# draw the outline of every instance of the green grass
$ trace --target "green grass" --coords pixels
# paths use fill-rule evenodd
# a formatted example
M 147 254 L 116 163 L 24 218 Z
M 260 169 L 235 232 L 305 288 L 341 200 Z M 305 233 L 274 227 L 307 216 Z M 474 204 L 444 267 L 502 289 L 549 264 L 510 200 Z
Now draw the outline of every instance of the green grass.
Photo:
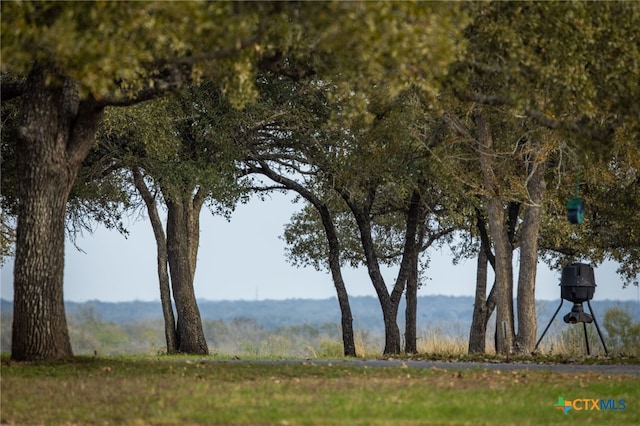
M 640 390 L 637 377 L 557 373 L 534 371 L 503 372 L 480 369 L 464 371 L 394 367 L 367 368 L 338 362 L 332 365 L 296 364 L 274 364 L 266 362 L 243 362 L 216 359 L 212 362 L 186 357 L 91 357 L 58 363 L 15 363 L 3 358 L 1 373 L 1 423 L 21 425 L 58 424 L 176 425 L 181 424 L 260 425 L 360 425 L 487 424 L 501 425 L 552 424 L 640 424 Z M 567 399 L 584 398 L 625 399 L 628 408 L 622 411 L 570 411 L 566 416 L 552 407 L 560 396 Z
M 596 356 L 580 355 L 569 356 L 564 354 L 534 354 L 532 355 L 513 355 L 509 357 L 508 361 L 513 362 L 544 364 L 577 364 L 600 365 L 640 365 L 640 358 L 636 355 L 631 355 L 617 354 L 608 356 L 600 355 Z M 457 354 L 420 352 L 419 354 L 405 355 L 398 357 L 401 358 L 419 360 L 442 361 L 471 362 L 505 362 L 508 358 L 501 355 L 491 354 L 473 354 L 463 353 Z

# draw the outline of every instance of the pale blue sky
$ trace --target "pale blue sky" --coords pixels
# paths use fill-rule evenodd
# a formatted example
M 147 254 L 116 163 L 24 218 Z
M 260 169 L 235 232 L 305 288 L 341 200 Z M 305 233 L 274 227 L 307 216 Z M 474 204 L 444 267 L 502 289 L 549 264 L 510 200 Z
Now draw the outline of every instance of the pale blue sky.
M 336 296 L 330 274 L 309 268 L 298 269 L 285 261 L 284 242 L 278 238 L 291 215 L 300 207 L 291 203 L 291 195 L 275 194 L 264 202 L 254 198 L 249 204 L 238 206 L 230 222 L 203 211 L 201 219 L 201 239 L 195 283 L 196 298 L 212 300 L 314 298 L 327 298 Z M 156 249 L 151 226 L 146 219 L 130 224 L 131 235 L 126 239 L 118 233 L 101 228 L 93 235 L 87 235 L 77 243 L 86 253 L 78 252 L 71 243 L 67 243 L 65 267 L 65 299 L 73 301 L 101 300 L 105 301 L 160 300 L 156 270 Z M 454 266 L 447 250 L 432 253 L 431 267 L 426 275 L 431 278 L 419 291 L 419 295 L 473 295 L 475 280 L 475 260 L 470 260 Z M 609 264 L 596 268 L 596 300 L 608 299 L 637 301 L 639 296 L 637 287 L 622 289 L 622 282 L 615 273 L 615 265 Z M 550 271 L 542 263 L 539 268 L 536 295 L 538 299 L 559 300 L 559 273 Z M 347 289 L 350 295 L 375 295 L 365 269 L 344 271 Z M 12 276 L 13 263 L 9 261 L 2 269 L 1 296 L 5 299 L 13 299 Z M 386 271 L 387 282 L 391 285 L 395 270 Z

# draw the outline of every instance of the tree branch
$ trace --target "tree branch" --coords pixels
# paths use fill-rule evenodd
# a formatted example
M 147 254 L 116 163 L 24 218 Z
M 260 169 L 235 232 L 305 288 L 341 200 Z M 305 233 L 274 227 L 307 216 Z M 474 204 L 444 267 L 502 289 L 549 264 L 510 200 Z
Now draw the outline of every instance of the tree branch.
M 98 105 L 102 107 L 110 106 L 117 107 L 125 107 L 130 106 L 147 101 L 155 99 L 176 91 L 180 89 L 182 85 L 166 83 L 158 86 L 145 88 L 131 96 L 111 97 L 106 97 L 100 98 L 97 102 Z
M 455 115 L 448 112 L 443 113 L 443 119 L 454 132 L 470 141 L 477 142 L 477 138 L 473 136 L 465 124 Z
M 153 63 L 155 67 L 167 65 L 192 65 L 202 61 L 218 60 L 228 58 L 241 51 L 249 47 L 254 45 L 259 41 L 266 31 L 269 20 L 268 18 L 262 19 L 254 35 L 239 41 L 232 47 L 222 48 L 218 50 L 206 52 L 196 55 L 181 58 L 163 59 L 158 60 Z
M 19 97 L 23 94 L 25 89 L 25 85 L 23 81 L 11 80 L 13 81 L 2 82 L 0 89 L 0 95 L 3 102 L 5 102 L 15 98 Z
M 590 127 L 587 119 L 581 119 L 576 121 L 558 120 L 550 117 L 539 110 L 531 109 L 524 110 L 524 116 L 530 119 L 540 126 L 555 130 L 562 130 L 587 136 L 592 139 L 601 142 L 610 142 L 612 136 L 615 130 L 615 123 L 611 123 L 606 129 L 596 129 Z M 506 106 L 511 107 L 515 106 L 514 102 L 506 96 L 498 95 L 486 95 L 481 93 L 469 91 L 455 93 L 457 98 L 463 101 L 470 101 L 489 106 Z M 444 120 L 447 120 L 447 115 Z
M 606 143 L 610 142 L 614 132 L 615 132 L 615 124 L 611 123 L 607 128 L 600 130 L 589 127 L 586 119 L 573 122 L 562 120 L 557 120 L 552 118 L 537 110 L 526 110 L 525 115 L 541 126 L 551 129 L 563 130 L 587 136 L 597 141 Z
M 508 98 L 504 96 L 498 95 L 486 95 L 481 93 L 469 91 L 463 92 L 457 92 L 456 97 L 463 101 L 469 101 L 479 103 L 485 105 L 492 106 L 496 106 L 513 105 L 513 102 Z
M 420 250 L 423 251 L 430 247 L 434 242 L 443 237 L 455 231 L 457 229 L 454 227 L 450 227 L 442 230 L 433 234 L 430 233 L 428 238 L 426 242 L 422 245 L 421 246 Z

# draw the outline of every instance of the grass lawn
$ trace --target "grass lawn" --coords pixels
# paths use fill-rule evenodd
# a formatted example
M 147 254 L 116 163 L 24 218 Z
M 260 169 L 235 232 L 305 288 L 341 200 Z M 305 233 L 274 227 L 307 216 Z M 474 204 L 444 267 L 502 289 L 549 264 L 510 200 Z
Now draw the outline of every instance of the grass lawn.
M 1 372 L 1 424 L 19 425 L 94 424 L 137 425 L 219 424 L 224 425 L 353 425 L 492 424 L 496 425 L 557 424 L 640 425 L 640 388 L 637 377 L 524 371 L 505 372 L 480 369 L 459 371 L 428 368 L 379 367 L 371 368 L 349 365 L 280 364 L 222 361 L 209 362 L 187 357 L 140 358 L 96 357 L 78 359 L 63 363 L 15 363 L 3 358 Z M 577 410 L 584 405 L 592 409 L 591 403 L 580 403 L 565 415 L 554 407 L 560 396 L 566 400 L 585 399 L 625 400 L 625 410 Z

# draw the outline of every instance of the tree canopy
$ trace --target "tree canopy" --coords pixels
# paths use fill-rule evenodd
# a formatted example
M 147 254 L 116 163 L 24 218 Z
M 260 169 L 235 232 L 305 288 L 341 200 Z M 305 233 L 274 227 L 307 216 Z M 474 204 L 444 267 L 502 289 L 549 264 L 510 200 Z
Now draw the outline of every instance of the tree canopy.
M 416 238 L 432 218 L 435 230 L 463 228 L 475 239 L 473 224 L 486 218 L 495 253 L 504 268 L 498 281 L 510 281 L 512 249 L 519 247 L 523 268 L 535 272 L 538 251 L 565 262 L 570 257 L 619 260 L 630 283 L 639 275 L 638 209 L 640 113 L 639 50 L 640 5 L 630 2 L 572 3 L 556 2 L 441 3 L 437 2 L 1 2 L 2 22 L 3 164 L 16 153 L 16 174 L 2 175 L 16 195 L 3 191 L 3 202 L 17 199 L 16 308 L 14 344 L 18 359 L 69 356 L 62 291 L 65 211 L 76 200 L 97 199 L 95 211 L 80 202 L 75 211 L 101 218 L 111 211 L 118 197 L 101 199 L 95 187 L 110 188 L 101 178 L 90 178 L 87 185 L 73 185 L 91 151 L 100 122 L 119 158 L 151 170 L 167 201 L 211 184 L 224 189 L 237 176 L 233 167 L 218 169 L 229 151 L 247 156 L 247 169 L 268 172 L 282 188 L 286 179 L 297 174 L 300 180 L 293 183 L 325 214 L 331 206 L 340 215 L 350 211 L 354 218 L 340 223 L 361 237 L 362 253 L 348 260 L 365 259 L 380 298 L 398 301 L 411 267 L 403 256 L 417 247 Z M 405 241 L 395 294 L 389 295 L 376 269 L 381 250 L 391 253 Z M 576 183 L 587 201 L 588 213 L 582 228 L 567 226 L 563 209 Z M 189 95 L 184 102 L 163 98 L 176 91 Z M 46 309 L 30 310 L 29 300 L 41 300 Z M 218 151 L 208 144 L 213 138 L 227 147 Z M 535 282 L 535 273 L 526 277 L 530 296 Z M 503 301 L 511 301 L 507 284 L 501 287 Z M 391 327 L 398 312 L 384 312 Z M 3 248 L 12 235 L 3 229 Z M 308 259 L 327 253 L 311 251 Z M 46 343 L 35 340 L 46 331 Z M 28 248 L 44 246 L 41 254 Z M 108 106 L 129 109 L 107 111 Z

